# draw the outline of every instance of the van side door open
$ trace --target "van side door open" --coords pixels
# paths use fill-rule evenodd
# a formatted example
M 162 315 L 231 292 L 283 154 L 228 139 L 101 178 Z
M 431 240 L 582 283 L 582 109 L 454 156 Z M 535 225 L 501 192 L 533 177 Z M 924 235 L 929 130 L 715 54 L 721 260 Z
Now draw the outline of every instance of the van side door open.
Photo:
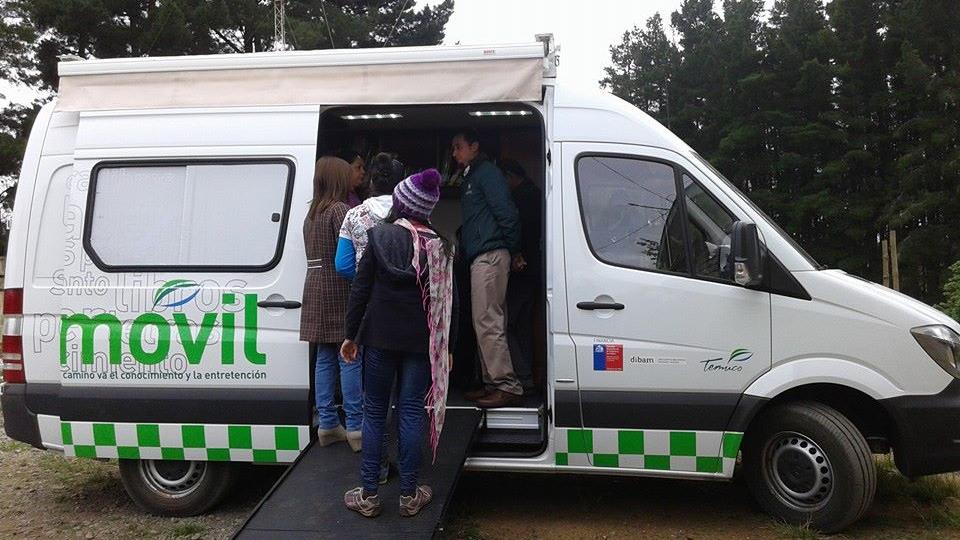
M 744 389 L 770 366 L 770 294 L 736 285 L 728 259 L 731 227 L 737 219 L 733 204 L 712 194 L 678 154 L 656 148 L 598 143 L 563 143 L 562 186 L 569 327 L 576 351 L 578 391 L 557 391 L 557 464 L 569 466 L 635 468 L 665 473 L 731 475 L 741 435 L 727 426 Z
M 293 461 L 309 441 L 310 409 L 308 345 L 299 339 L 300 300 L 306 268 L 300 229 L 312 188 L 317 107 L 286 110 L 208 110 L 189 115 L 167 115 L 146 111 L 128 114 L 92 113 L 81 116 L 68 199 L 65 286 L 61 309 L 59 349 L 49 360 L 59 363 L 62 380 L 60 404 L 64 451 L 69 456 L 275 463 Z

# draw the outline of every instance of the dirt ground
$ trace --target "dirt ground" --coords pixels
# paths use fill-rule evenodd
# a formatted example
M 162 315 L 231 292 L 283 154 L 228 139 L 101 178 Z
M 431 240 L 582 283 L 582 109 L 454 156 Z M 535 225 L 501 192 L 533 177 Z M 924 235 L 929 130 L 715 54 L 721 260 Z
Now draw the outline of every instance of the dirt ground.
M 811 539 L 820 537 L 807 529 L 780 525 L 755 508 L 743 484 L 588 476 L 525 475 L 499 475 L 472 473 L 463 476 L 451 505 L 443 536 L 449 539 L 606 539 L 631 538 L 696 539 Z M 7 438 L 0 429 L 0 538 L 228 539 L 283 470 L 279 467 L 249 467 L 242 476 L 245 480 L 218 509 L 208 515 L 183 519 L 154 517 L 141 511 L 125 496 L 115 462 L 69 459 L 54 453 L 37 450 Z M 836 538 L 865 539 L 960 539 L 960 483 L 955 476 L 937 477 L 917 483 L 906 482 L 882 461 L 880 490 L 871 512 L 857 525 Z

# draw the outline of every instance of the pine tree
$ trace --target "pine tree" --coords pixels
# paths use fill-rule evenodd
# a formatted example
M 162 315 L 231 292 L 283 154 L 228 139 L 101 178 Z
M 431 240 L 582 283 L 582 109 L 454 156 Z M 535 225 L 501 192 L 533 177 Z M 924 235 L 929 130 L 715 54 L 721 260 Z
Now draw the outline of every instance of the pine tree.
M 645 28 L 636 27 L 624 33 L 621 44 L 610 47 L 613 66 L 605 68 L 606 75 L 599 83 L 616 95 L 640 108 L 668 127 L 672 125 L 671 106 L 675 106 L 675 98 L 671 98 L 670 92 L 676 68 L 679 62 L 679 52 L 665 34 L 662 19 L 658 13 L 647 19 Z
M 680 35 L 681 62 L 675 73 L 673 90 L 678 106 L 673 115 L 673 131 L 704 156 L 712 156 L 719 145 L 721 129 L 719 115 L 722 107 L 724 60 L 720 52 L 723 32 L 722 21 L 713 10 L 715 0 L 684 0 L 679 11 L 674 12 L 671 17 L 672 25 Z
M 960 25 L 960 4 L 947 0 L 902 0 L 893 4 L 888 23 L 889 47 L 896 61 L 891 74 L 893 131 L 896 157 L 894 179 L 888 192 L 885 218 L 890 226 L 900 231 L 903 290 L 930 303 L 936 301 L 949 274 L 947 266 L 960 257 L 960 138 L 960 35 L 955 31 Z
M 741 189 L 753 196 L 763 198 L 769 195 L 772 177 L 771 172 L 773 156 L 768 141 L 770 135 L 769 124 L 761 114 L 766 105 L 768 77 L 763 71 L 763 26 L 760 20 L 763 4 L 762 0 L 725 0 L 723 6 L 723 29 L 721 52 L 724 60 L 722 104 L 720 108 L 720 139 L 716 153 L 707 157 L 733 182 Z
M 827 6 L 835 44 L 833 53 L 836 72 L 834 99 L 836 109 L 826 115 L 841 135 L 842 152 L 824 166 L 824 176 L 829 175 L 833 214 L 828 216 L 830 229 L 835 233 L 837 245 L 831 257 L 831 263 L 848 271 L 877 281 L 881 279 L 882 271 L 877 238 L 886 234 L 880 219 L 888 184 L 891 180 L 893 164 L 889 94 L 885 78 L 889 68 L 883 56 L 883 3 L 875 0 L 835 0 Z

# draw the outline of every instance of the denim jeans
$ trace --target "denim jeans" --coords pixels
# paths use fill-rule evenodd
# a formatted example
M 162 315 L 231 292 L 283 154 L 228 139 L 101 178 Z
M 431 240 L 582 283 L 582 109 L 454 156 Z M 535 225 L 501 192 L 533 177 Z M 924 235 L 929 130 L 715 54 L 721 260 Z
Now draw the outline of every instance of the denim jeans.
M 347 431 L 357 431 L 361 429 L 363 418 L 361 382 L 361 365 L 359 361 L 348 363 L 339 356 L 339 347 L 331 344 L 318 344 L 315 372 L 315 398 L 319 419 L 319 428 L 324 429 L 331 429 L 340 424 L 335 398 L 338 366 L 340 375 L 339 379 Z
M 364 356 L 364 381 L 365 393 L 360 477 L 365 493 L 377 493 L 383 438 L 393 382 L 396 376 L 398 391 L 397 402 L 398 428 L 398 466 L 400 473 L 400 492 L 404 495 L 413 495 L 416 489 L 426 427 L 425 397 L 431 383 L 431 369 L 427 354 L 396 351 L 367 347 Z

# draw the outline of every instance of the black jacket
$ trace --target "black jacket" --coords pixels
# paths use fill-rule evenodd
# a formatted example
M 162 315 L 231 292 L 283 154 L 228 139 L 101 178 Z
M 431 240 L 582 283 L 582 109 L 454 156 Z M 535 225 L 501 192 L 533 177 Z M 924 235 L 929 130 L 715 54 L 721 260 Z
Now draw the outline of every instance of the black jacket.
M 368 232 L 368 244 L 359 264 L 352 286 L 346 312 L 345 337 L 354 341 L 360 345 L 406 352 L 429 353 L 429 331 L 427 327 L 427 314 L 424 308 L 421 292 L 411 263 L 413 251 L 412 239 L 409 231 L 402 227 L 391 223 L 385 223 L 375 227 Z M 452 352 L 457 337 L 458 301 L 456 285 L 454 280 L 449 348 Z M 429 279 L 425 254 L 421 254 L 421 267 L 424 271 L 423 280 Z
M 520 252 L 520 223 L 517 209 L 512 200 L 507 182 L 500 170 L 491 162 L 479 156 L 471 165 L 464 179 L 461 197 L 461 206 L 463 223 L 461 230 L 461 243 L 464 258 L 471 263 L 476 257 L 484 253 L 498 249 L 507 249 L 512 256 Z

